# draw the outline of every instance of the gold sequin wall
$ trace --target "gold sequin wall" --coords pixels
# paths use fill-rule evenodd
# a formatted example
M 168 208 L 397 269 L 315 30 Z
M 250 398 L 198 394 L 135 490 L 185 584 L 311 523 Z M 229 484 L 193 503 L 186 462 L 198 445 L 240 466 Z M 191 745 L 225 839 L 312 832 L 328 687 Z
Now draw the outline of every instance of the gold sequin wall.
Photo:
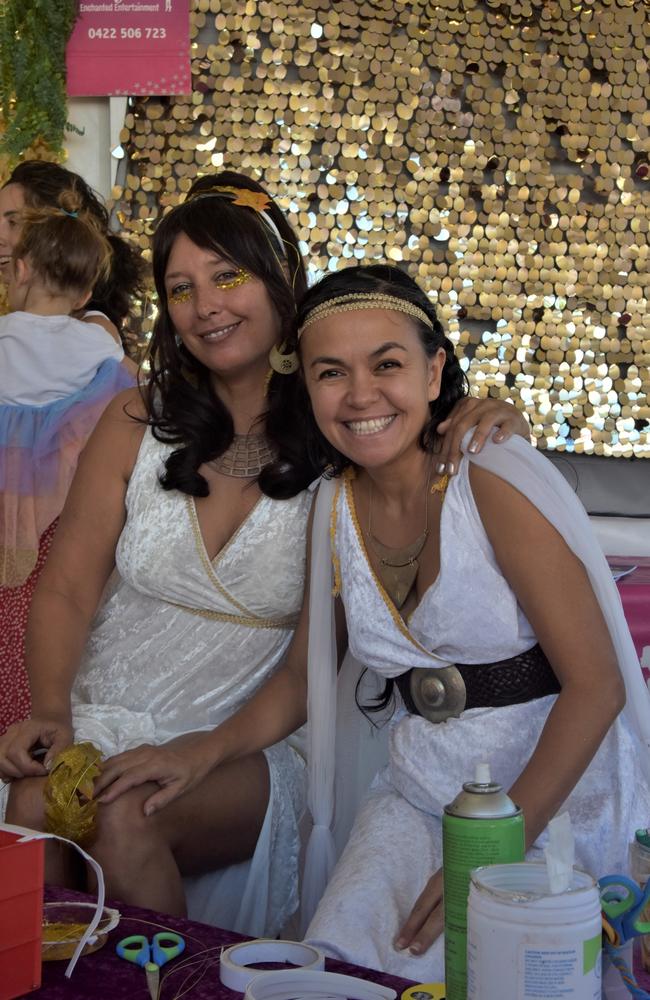
M 129 159 L 125 186 L 114 191 L 120 221 L 146 247 L 159 210 L 180 200 L 196 176 L 228 166 L 260 178 L 288 214 L 310 254 L 314 274 L 356 261 L 393 260 L 416 277 L 434 300 L 466 367 L 475 394 L 510 398 L 529 414 L 539 447 L 607 455 L 650 456 L 650 290 L 648 236 L 650 213 L 650 5 L 638 0 L 445 0 L 438 2 L 319 0 L 279 3 L 268 0 L 195 0 L 193 16 L 193 94 L 186 98 L 133 100 L 121 141 Z

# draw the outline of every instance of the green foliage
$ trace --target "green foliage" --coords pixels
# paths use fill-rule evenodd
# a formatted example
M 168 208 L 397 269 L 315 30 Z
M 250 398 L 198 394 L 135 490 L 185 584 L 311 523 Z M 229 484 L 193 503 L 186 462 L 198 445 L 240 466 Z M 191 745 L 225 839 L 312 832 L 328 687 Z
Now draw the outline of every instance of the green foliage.
M 56 153 L 62 150 L 67 114 L 65 48 L 78 14 L 77 0 L 0 0 L 0 108 L 7 127 L 0 137 L 0 152 L 15 161 L 35 142 L 42 141 Z

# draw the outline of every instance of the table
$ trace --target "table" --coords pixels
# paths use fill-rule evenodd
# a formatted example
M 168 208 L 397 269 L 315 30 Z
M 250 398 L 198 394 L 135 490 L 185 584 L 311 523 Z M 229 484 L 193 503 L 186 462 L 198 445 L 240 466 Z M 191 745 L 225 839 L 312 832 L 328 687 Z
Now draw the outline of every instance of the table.
M 181 918 L 166 917 L 152 911 L 115 902 L 106 904 L 118 909 L 122 915 L 121 921 L 103 948 L 93 954 L 80 959 L 70 980 L 65 980 L 66 961 L 44 963 L 42 988 L 26 995 L 26 1000 L 149 1000 L 144 973 L 137 967 L 121 960 L 115 955 L 115 944 L 124 936 L 134 933 L 150 935 L 158 930 L 171 928 L 186 938 L 186 951 L 183 958 L 198 954 L 205 949 L 214 949 L 190 981 L 188 971 L 174 972 L 175 962 L 168 967 L 170 975 L 161 988 L 161 1000 L 175 1000 L 182 991 L 186 1000 L 241 1000 L 241 995 L 226 988 L 220 984 L 218 966 L 220 949 L 245 939 L 237 934 Z M 329 959 L 325 962 L 327 970 L 354 976 L 394 988 L 399 998 L 411 981 Z M 86 901 L 92 899 L 87 895 L 69 890 L 46 888 L 45 898 L 49 900 L 77 899 Z M 635 972 L 639 985 L 650 991 L 650 975 L 641 970 L 639 950 L 635 949 Z
M 626 618 L 638 656 L 642 657 L 644 648 L 650 648 L 650 557 L 625 557 L 607 556 L 610 566 L 637 566 L 633 572 L 619 580 L 617 584 L 621 597 Z M 649 663 L 642 669 L 647 680 L 650 676 L 650 656 L 648 656 Z
M 67 980 L 64 975 L 67 962 L 61 961 L 43 963 L 42 988 L 26 995 L 29 1000 L 148 1000 L 145 976 L 140 968 L 118 958 L 114 946 L 123 936 L 140 933 L 149 936 L 158 930 L 171 929 L 183 935 L 186 941 L 186 953 L 161 971 L 161 1000 L 173 1000 L 182 993 L 185 1000 L 241 1000 L 241 995 L 221 985 L 219 978 L 219 955 L 221 948 L 245 939 L 240 935 L 186 919 L 163 916 L 155 912 L 116 902 L 107 902 L 120 911 L 122 917 L 119 925 L 110 935 L 106 945 L 96 952 L 80 959 L 71 978 Z M 399 998 L 411 981 L 327 959 L 326 970 L 353 976 L 392 987 Z M 89 896 L 69 890 L 46 888 L 45 899 L 50 900 L 91 900 Z M 190 970 L 181 968 L 175 973 L 174 968 L 189 956 L 197 955 L 209 949 L 190 980 Z

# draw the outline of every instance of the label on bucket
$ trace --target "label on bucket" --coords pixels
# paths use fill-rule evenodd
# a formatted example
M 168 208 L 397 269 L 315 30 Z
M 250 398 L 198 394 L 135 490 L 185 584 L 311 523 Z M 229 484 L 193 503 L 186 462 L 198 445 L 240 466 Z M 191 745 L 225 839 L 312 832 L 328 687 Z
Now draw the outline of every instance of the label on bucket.
M 494 942 L 469 940 L 468 999 L 473 1000 L 551 1000 L 601 1000 L 601 934 L 580 943 L 575 942 L 568 944 L 559 934 L 542 942 L 535 940 L 535 932 L 527 939 L 524 931 L 524 939 L 519 941 L 517 949 L 508 956 L 502 948 L 493 949 Z
M 519 985 L 517 993 L 523 1000 L 553 1000 L 571 997 L 579 997 L 588 1000 L 601 1000 L 600 951 L 600 936 L 582 943 L 582 947 L 541 948 L 527 945 L 524 941 L 520 944 L 518 965 Z

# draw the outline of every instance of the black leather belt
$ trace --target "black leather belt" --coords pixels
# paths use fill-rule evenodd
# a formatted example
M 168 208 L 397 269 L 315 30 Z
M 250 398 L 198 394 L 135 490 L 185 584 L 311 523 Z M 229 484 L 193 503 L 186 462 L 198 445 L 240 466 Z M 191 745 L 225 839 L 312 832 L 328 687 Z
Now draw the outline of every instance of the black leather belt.
M 407 710 L 413 714 L 418 714 L 433 722 L 441 722 L 452 717 L 458 717 L 463 710 L 480 707 L 496 707 L 523 703 L 559 692 L 561 687 L 552 667 L 540 646 L 537 644 L 530 649 L 506 660 L 485 664 L 456 664 L 441 668 L 414 668 L 395 679 Z

